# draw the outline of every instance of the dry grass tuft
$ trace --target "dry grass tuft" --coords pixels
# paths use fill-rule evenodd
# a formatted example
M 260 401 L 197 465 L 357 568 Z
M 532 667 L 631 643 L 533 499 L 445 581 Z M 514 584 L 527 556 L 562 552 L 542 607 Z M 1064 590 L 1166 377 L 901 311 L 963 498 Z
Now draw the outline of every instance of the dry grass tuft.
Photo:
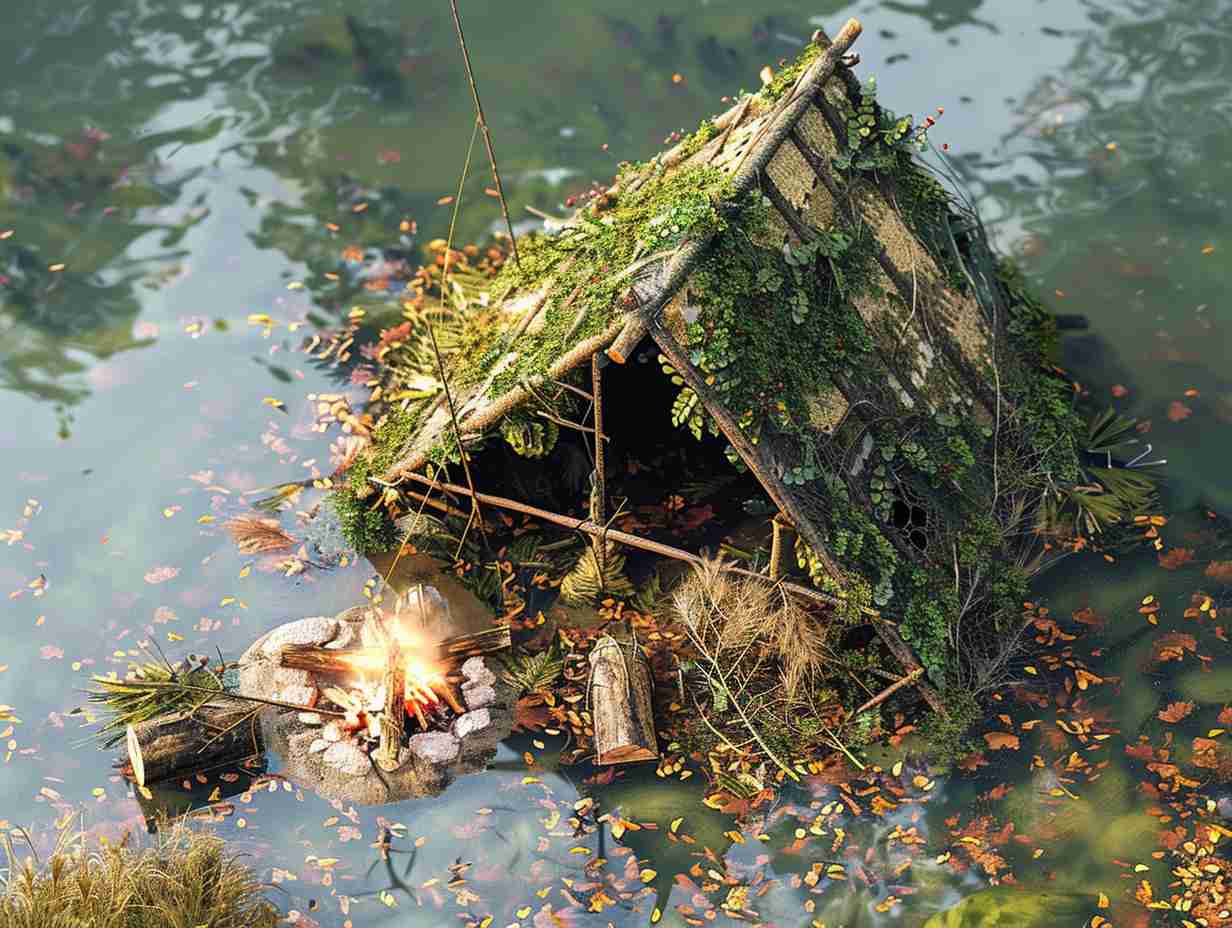
M 19 861 L 10 840 L 4 836 L 9 867 L 0 873 L 0 924 L 7 928 L 186 928 L 207 925 L 211 928 L 275 928 L 281 913 L 262 895 L 260 884 L 251 870 L 225 853 L 225 843 L 216 836 L 193 830 L 181 824 L 160 835 L 149 848 L 88 846 L 85 837 L 64 832 L 50 858 L 39 867 L 29 858 Z
M 266 518 L 253 515 L 235 517 L 224 524 L 241 553 L 247 555 L 288 551 L 296 547 L 299 543 L 295 538 L 284 530 L 276 519 Z
M 828 630 L 774 583 L 726 573 L 721 561 L 711 560 L 698 567 L 673 595 L 674 608 L 689 629 L 690 636 L 702 652 L 724 663 L 758 661 L 768 655 L 780 665 L 786 697 L 793 702 L 820 678 L 832 654 Z

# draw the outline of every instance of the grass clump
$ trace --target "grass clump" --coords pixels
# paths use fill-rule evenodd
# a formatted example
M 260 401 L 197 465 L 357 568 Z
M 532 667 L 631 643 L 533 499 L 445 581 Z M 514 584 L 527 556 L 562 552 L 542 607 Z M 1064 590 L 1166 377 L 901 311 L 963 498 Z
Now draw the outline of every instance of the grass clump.
M 9 865 L 0 880 L 0 925 L 10 928 L 274 928 L 281 916 L 275 906 L 261 894 L 261 885 L 252 871 L 227 853 L 222 838 L 179 825 L 160 835 L 153 845 L 141 848 L 128 846 L 127 839 L 118 846 L 89 846 L 85 835 L 63 832 L 49 859 L 38 864 L 29 857 L 19 862 L 9 839 L 4 839 Z

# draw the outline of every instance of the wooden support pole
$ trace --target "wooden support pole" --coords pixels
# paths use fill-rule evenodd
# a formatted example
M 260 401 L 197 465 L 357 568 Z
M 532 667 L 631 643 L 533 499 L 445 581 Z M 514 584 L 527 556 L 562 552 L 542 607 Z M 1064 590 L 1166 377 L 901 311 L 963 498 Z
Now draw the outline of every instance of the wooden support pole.
M 516 501 L 488 494 L 480 494 L 481 501 L 487 505 L 529 515 L 541 520 L 593 536 L 603 535 L 611 542 L 646 551 L 665 557 L 698 565 L 705 563 L 702 557 L 678 548 L 625 532 L 597 525 L 589 520 L 566 516 Z M 841 598 L 796 583 L 781 581 L 778 585 L 787 591 L 826 606 L 834 607 L 844 605 Z M 469 492 L 465 487 L 440 482 L 413 472 L 403 474 L 403 478 L 438 487 L 446 492 L 465 495 Z M 724 567 L 724 572 L 766 580 L 764 574 L 732 566 Z M 861 611 L 872 619 L 880 620 L 880 613 L 865 606 Z
M 603 419 L 602 377 L 598 352 L 591 357 L 593 423 L 595 436 L 594 447 L 594 483 L 591 489 L 589 510 L 590 520 L 596 524 L 603 525 L 606 520 L 606 491 Z M 592 540 L 599 569 L 600 583 L 602 588 L 603 579 L 606 575 L 606 540 L 601 536 L 597 536 Z

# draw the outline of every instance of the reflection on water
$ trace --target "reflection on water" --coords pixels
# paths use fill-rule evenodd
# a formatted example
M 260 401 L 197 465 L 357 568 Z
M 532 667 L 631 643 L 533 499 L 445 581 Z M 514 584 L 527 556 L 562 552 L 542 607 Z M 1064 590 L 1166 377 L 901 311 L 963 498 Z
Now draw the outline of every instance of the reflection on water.
M 954 770 L 930 770 L 909 737 L 873 758 L 891 777 L 839 787 L 819 776 L 758 805 L 721 812 L 702 804 L 702 780 L 560 766 L 566 744 L 526 717 L 487 773 L 458 780 L 444 797 L 361 811 L 302 792 L 276 772 L 214 801 L 212 817 L 299 911 L 324 924 L 618 924 L 700 924 L 729 917 L 779 924 L 951 926 L 1014 913 L 1025 923 L 1078 924 L 1100 912 L 1116 924 L 1139 924 L 1142 879 L 1163 896 L 1188 823 L 1209 822 L 1232 768 L 1220 742 L 1232 693 L 1220 610 L 1229 603 L 1227 426 L 1231 419 L 1228 200 L 1232 166 L 1232 9 L 1227 0 L 1051 0 L 1037 5 L 923 0 L 863 8 L 862 65 L 900 112 L 943 106 L 954 166 L 1005 247 L 1016 252 L 1056 311 L 1086 315 L 1091 331 L 1067 338 L 1063 359 L 1096 397 L 1150 421 L 1145 438 L 1171 463 L 1160 557 L 1147 545 L 1113 563 L 1075 557 L 1038 584 L 1044 651 L 974 732 L 980 751 Z M 259 560 L 239 557 L 216 529 L 260 488 L 326 469 L 332 437 L 315 432 L 306 393 L 338 391 L 337 374 L 305 363 L 288 322 L 333 324 L 353 306 L 382 306 L 397 297 L 373 268 L 413 257 L 443 230 L 473 121 L 446 11 L 386 0 L 200 3 L 35 4 L 0 33 L 0 235 L 0 354 L 4 432 L 4 619 L 0 629 L 1 819 L 35 826 L 44 841 L 53 821 L 84 806 L 100 834 L 145 828 L 141 805 L 93 747 L 75 747 L 80 720 L 69 715 L 85 673 L 122 669 L 148 639 L 174 650 L 236 654 L 273 625 L 352 606 L 369 574 L 362 566 L 286 578 Z M 568 196 L 611 176 L 619 159 L 644 157 L 787 54 L 819 24 L 833 29 L 854 6 L 785 0 L 769 7 L 734 0 L 583 3 L 465 2 L 469 38 L 517 220 L 527 204 L 559 215 Z M 498 218 L 479 169 L 465 192 L 460 236 L 477 238 Z M 52 403 L 62 408 L 61 439 L 45 426 Z M 1034 892 L 1009 895 L 1009 877 Z

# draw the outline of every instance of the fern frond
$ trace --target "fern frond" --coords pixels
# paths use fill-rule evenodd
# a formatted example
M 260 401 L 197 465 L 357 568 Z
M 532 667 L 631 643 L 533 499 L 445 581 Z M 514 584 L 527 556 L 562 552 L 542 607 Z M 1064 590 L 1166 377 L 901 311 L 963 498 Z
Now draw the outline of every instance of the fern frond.
M 521 654 L 509 657 L 504 662 L 503 678 L 521 694 L 529 692 L 539 692 L 548 690 L 564 671 L 564 658 L 555 640 L 549 648 L 536 654 Z
M 624 572 L 626 557 L 613 545 L 608 543 L 601 567 L 594 546 L 588 546 L 569 573 L 563 578 L 560 588 L 560 600 L 567 605 L 579 605 L 592 603 L 603 597 L 623 598 L 634 594 L 634 588 Z

